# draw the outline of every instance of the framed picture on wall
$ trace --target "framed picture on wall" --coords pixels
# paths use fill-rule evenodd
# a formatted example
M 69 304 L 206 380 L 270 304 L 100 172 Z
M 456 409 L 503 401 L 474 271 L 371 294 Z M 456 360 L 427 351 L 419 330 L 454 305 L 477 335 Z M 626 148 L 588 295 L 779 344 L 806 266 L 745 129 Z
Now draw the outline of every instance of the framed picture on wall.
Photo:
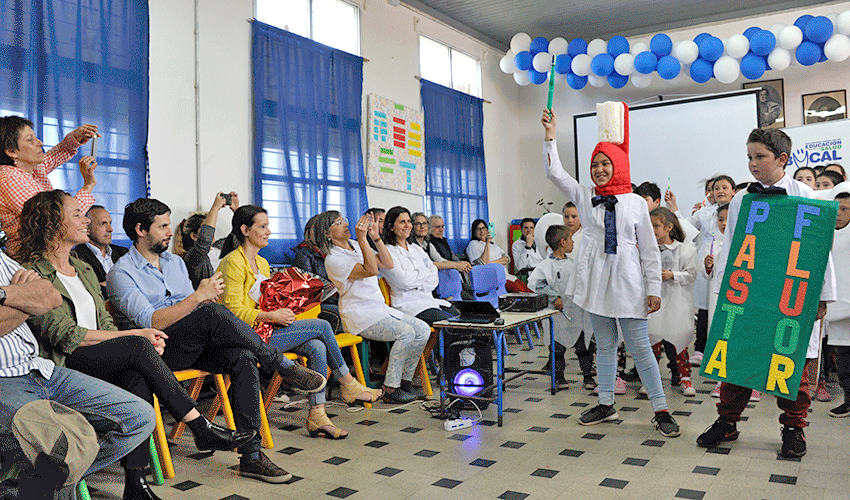
M 804 124 L 808 124 L 843 119 L 847 118 L 846 99 L 846 90 L 837 90 L 833 91 L 803 95 Z
M 785 127 L 784 90 L 783 79 L 770 80 L 744 83 L 742 88 L 747 89 L 759 88 L 757 105 L 758 121 L 759 128 L 767 128 L 776 129 Z

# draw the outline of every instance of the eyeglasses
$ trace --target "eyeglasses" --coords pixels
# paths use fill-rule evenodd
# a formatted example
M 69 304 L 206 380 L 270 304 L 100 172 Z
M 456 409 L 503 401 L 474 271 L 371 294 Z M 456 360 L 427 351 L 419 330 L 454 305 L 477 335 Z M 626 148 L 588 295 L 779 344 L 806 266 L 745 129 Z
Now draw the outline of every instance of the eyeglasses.
M 341 217 L 332 223 L 332 226 L 337 225 L 347 225 L 348 223 L 348 219 L 344 217 Z
M 412 224 L 415 226 L 420 226 L 418 227 L 428 226 L 428 223 L 426 222 L 416 222 Z
M 432 225 L 431 228 L 434 229 L 444 229 L 445 226 L 443 225 Z

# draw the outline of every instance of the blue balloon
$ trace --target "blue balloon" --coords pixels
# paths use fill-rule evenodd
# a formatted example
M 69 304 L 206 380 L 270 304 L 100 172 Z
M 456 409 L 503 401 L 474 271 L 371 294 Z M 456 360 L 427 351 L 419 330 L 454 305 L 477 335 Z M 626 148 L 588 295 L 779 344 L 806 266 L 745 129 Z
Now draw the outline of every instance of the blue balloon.
M 668 80 L 676 78 L 679 74 L 681 70 L 681 64 L 675 57 L 667 55 L 658 60 L 657 67 L 657 72 L 663 79 Z
M 570 87 L 575 90 L 580 90 L 586 86 L 588 81 L 587 76 L 579 76 L 572 73 L 567 74 L 567 82 Z
M 637 55 L 634 60 L 634 66 L 637 71 L 643 74 L 649 74 L 655 71 L 658 60 L 654 53 L 645 50 Z
M 761 78 L 764 74 L 766 70 L 766 63 L 764 58 L 751 52 L 745 55 L 740 62 L 740 71 L 743 76 L 751 80 L 755 80 Z
M 708 33 L 704 32 L 696 36 L 693 40 L 698 46 L 699 46 L 702 41 L 707 38 L 711 37 L 712 36 Z
M 710 36 L 705 38 L 698 44 L 700 57 L 711 63 L 715 62 L 723 55 L 724 49 L 724 43 L 717 37 Z
M 566 74 L 570 71 L 571 67 L 572 57 L 568 55 L 564 54 L 559 54 L 555 60 L 555 71 L 559 74 Z
M 713 75 L 713 67 L 712 63 L 699 57 L 695 62 L 691 64 L 690 71 L 690 75 L 693 80 L 698 83 L 705 83 L 711 79 Z
M 755 54 L 759 56 L 767 56 L 776 46 L 776 38 L 772 32 L 765 30 L 759 30 L 750 37 L 750 50 Z
M 753 26 L 754 27 L 747 28 L 743 33 L 744 36 L 750 40 L 751 40 L 752 35 L 761 30 L 759 27 Z
M 828 18 L 824 16 L 818 16 L 811 19 L 806 25 L 804 32 L 805 39 L 819 44 L 824 43 L 832 36 L 834 29 L 832 21 Z
M 630 49 L 630 45 L 628 41 L 625 37 L 617 35 L 611 38 L 612 39 L 608 42 L 607 51 L 611 56 L 615 58 L 619 55 L 624 53 L 628 53 Z
M 818 62 L 824 62 L 828 60 L 828 59 L 823 50 L 824 47 L 823 44 L 819 44 L 819 46 L 821 50 L 821 56 Z
M 608 82 L 611 87 L 617 89 L 624 87 L 628 81 L 628 76 L 620 75 L 619 73 L 613 72 L 608 77 Z
M 536 54 L 542 52 L 547 52 L 549 44 L 548 40 L 544 37 L 538 37 L 533 39 L 530 45 L 530 50 L 532 54 Z
M 591 71 L 598 76 L 609 76 L 613 71 L 614 58 L 610 54 L 605 53 L 594 56 L 591 62 Z
M 539 72 L 531 68 L 528 72 L 528 76 L 532 83 L 536 84 L 540 84 L 546 81 L 547 75 L 546 73 Z
M 822 55 L 822 51 L 820 46 L 810 41 L 804 41 L 797 47 L 795 56 L 799 63 L 805 66 L 810 66 L 820 61 Z
M 807 24 L 813 17 L 812 15 L 806 14 L 799 17 L 795 20 L 794 25 L 798 27 L 802 31 L 805 33 L 805 29 Z
M 672 50 L 672 41 L 668 35 L 664 34 L 655 34 L 650 41 L 650 51 L 655 54 L 659 58 L 669 55 Z
M 530 51 L 523 51 L 516 54 L 515 59 L 515 64 L 518 69 L 524 71 L 528 70 L 531 68 L 533 56 Z
M 572 57 L 581 54 L 586 54 L 587 52 L 588 43 L 584 39 L 580 38 L 577 38 L 570 41 L 568 45 L 568 54 Z

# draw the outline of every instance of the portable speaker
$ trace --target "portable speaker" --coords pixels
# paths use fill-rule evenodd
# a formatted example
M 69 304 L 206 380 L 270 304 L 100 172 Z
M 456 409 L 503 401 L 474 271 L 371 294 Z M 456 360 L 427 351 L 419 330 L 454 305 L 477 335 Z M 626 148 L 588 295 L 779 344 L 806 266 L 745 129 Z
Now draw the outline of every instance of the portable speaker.
M 493 397 L 493 388 L 483 392 L 484 388 L 492 385 L 494 380 L 493 369 L 493 359 L 489 336 L 477 336 L 445 334 L 444 338 L 446 347 L 444 360 L 445 371 L 448 391 L 462 396 Z M 487 402 L 475 402 L 482 411 L 490 404 Z M 475 409 L 471 403 L 463 401 L 463 409 Z

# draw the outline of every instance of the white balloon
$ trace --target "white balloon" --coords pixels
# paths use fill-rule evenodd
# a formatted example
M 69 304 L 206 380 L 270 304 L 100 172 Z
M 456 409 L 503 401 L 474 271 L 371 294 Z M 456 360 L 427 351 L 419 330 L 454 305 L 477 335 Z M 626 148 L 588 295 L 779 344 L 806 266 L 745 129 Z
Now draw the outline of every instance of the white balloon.
M 555 75 L 555 83 L 558 84 L 563 83 L 567 81 L 567 75 L 565 74 L 560 74 L 556 72 Z
M 519 71 L 514 72 L 513 76 L 516 83 L 522 86 L 530 85 L 531 81 L 526 71 L 517 70 Z
M 563 54 L 567 53 L 568 47 L 568 41 L 561 37 L 553 38 L 549 43 L 548 51 L 552 54 Z
M 646 74 L 636 73 L 630 77 L 632 84 L 637 88 L 642 89 L 647 87 L 651 84 L 652 80 L 652 73 Z
M 578 76 L 588 76 L 590 72 L 591 63 L 592 59 L 589 55 L 585 54 L 579 54 L 574 57 L 572 61 L 571 66 L 572 72 Z
M 516 54 L 523 51 L 529 51 L 532 39 L 528 34 L 524 33 L 518 33 L 511 38 L 510 46 L 511 50 Z
M 630 75 L 634 72 L 634 56 L 627 53 L 623 53 L 616 57 L 614 61 L 614 67 L 615 71 L 621 75 L 627 76 Z
M 834 27 L 836 23 L 839 15 L 839 14 L 835 12 L 834 12 L 824 16 L 827 17 L 833 24 Z
M 699 56 L 699 49 L 696 43 L 691 40 L 684 40 L 676 49 L 674 52 L 674 56 L 679 60 L 682 65 L 692 64 Z
M 632 55 L 636 55 L 642 52 L 650 50 L 649 49 L 649 47 L 647 43 L 643 42 L 638 42 L 634 44 L 633 44 L 631 48 L 631 53 Z
M 505 56 L 501 59 L 499 65 L 501 70 L 505 73 L 511 73 L 516 70 L 515 61 L 515 54 L 509 50 Z
M 714 65 L 714 74 L 716 79 L 720 82 L 726 84 L 733 83 L 740 75 L 740 64 L 738 60 L 726 54 L 716 61 Z
M 792 26 L 787 26 L 781 30 L 778 39 L 779 44 L 781 48 L 791 51 L 797 48 L 803 40 L 803 33 L 797 26 L 791 25 Z
M 592 73 L 588 75 L 588 82 L 594 87 L 599 88 L 603 86 L 607 83 L 607 78 L 598 76 Z
M 593 40 L 588 44 L 587 53 L 591 58 L 599 54 L 607 53 L 607 43 L 603 40 L 598 38 Z
M 836 20 L 835 27 L 839 33 L 846 36 L 850 34 L 850 10 L 846 10 L 839 14 Z
M 767 61 L 771 69 L 779 71 L 785 70 L 791 64 L 792 57 L 790 52 L 780 47 L 776 47 L 768 56 Z
M 547 52 L 542 52 L 537 54 L 533 58 L 532 63 L 532 67 L 537 71 L 543 73 L 549 72 L 551 68 L 552 64 L 552 56 Z
M 841 34 L 835 34 L 824 44 L 824 53 L 829 61 L 834 62 L 841 62 L 850 57 L 850 38 Z
M 750 46 L 749 41 L 743 34 L 735 34 L 728 38 L 725 44 L 726 54 L 735 59 L 740 59 L 748 53 Z
M 786 27 L 786 24 L 782 23 L 776 23 L 772 25 L 771 26 L 768 30 L 769 31 L 778 39 L 780 31 Z
M 680 40 L 675 42 L 674 42 L 672 46 L 671 54 L 675 54 L 675 52 L 677 48 L 682 42 L 684 40 Z

